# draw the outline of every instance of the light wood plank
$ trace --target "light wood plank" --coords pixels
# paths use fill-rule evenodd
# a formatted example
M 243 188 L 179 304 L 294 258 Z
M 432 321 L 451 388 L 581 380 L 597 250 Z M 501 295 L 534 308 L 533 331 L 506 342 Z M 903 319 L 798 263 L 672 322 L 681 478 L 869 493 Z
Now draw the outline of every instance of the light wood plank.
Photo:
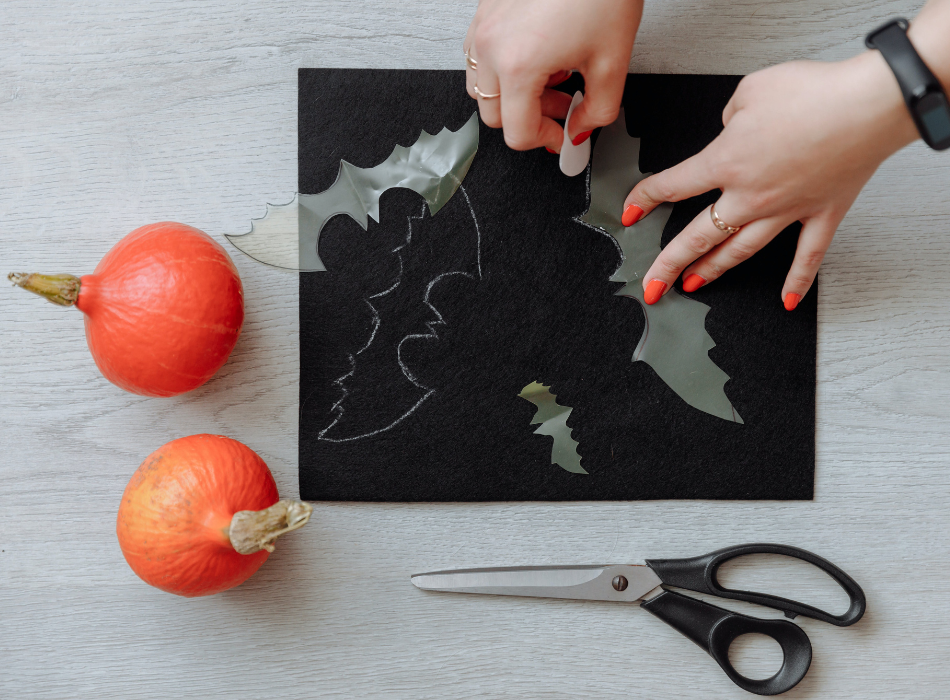
M 284 541 L 266 566 L 242 588 L 209 599 L 182 600 L 142 585 L 125 565 L 114 536 L 115 509 L 128 478 L 147 453 L 174 437 L 206 430 L 239 438 L 268 460 L 283 494 L 296 494 L 297 338 L 296 278 L 235 255 L 247 292 L 248 324 L 231 361 L 209 385 L 183 398 L 160 400 L 127 396 L 99 376 L 85 347 L 80 315 L 9 289 L 0 291 L 0 370 L 6 397 L 0 410 L 0 697 L 13 698 L 281 698 L 413 698 L 744 698 L 698 649 L 649 615 L 608 605 L 424 595 L 407 582 L 414 571 L 447 567 L 555 562 L 576 563 L 692 554 L 745 539 L 787 541 L 816 551 L 841 564 L 865 586 L 871 606 L 865 621 L 846 631 L 804 620 L 816 650 L 812 671 L 789 698 L 939 698 L 950 681 L 948 526 L 950 522 L 950 307 L 945 261 L 950 257 L 950 158 L 915 145 L 890 160 L 875 176 L 842 227 L 821 274 L 817 499 L 809 503 L 685 502 L 444 505 L 319 504 L 309 527 Z M 474 3 L 414 0 L 359 2 L 182 0 L 66 3 L 5 0 L 0 15 L 0 269 L 89 272 L 117 239 L 142 223 L 171 219 L 193 224 L 215 236 L 245 231 L 267 202 L 286 202 L 296 185 L 296 68 L 303 66 L 461 68 L 460 44 Z M 670 0 L 649 3 L 631 67 L 644 72 L 745 73 L 786 59 L 841 59 L 861 50 L 863 33 L 892 14 L 914 15 L 917 3 L 797 0 L 784 2 Z M 756 646 L 740 650 L 752 666 L 764 667 L 769 651 Z M 795 592 L 819 598 L 828 590 L 807 576 Z

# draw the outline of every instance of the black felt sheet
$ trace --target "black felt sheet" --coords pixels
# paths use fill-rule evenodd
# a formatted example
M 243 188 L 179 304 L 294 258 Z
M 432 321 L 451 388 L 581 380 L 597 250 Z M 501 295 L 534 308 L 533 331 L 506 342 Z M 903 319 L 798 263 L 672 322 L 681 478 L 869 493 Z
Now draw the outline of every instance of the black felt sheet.
M 717 344 L 709 356 L 731 377 L 724 390 L 745 423 L 730 423 L 688 406 L 646 364 L 630 360 L 642 332 L 643 315 L 636 301 L 612 294 L 622 285 L 606 281 L 619 263 L 618 251 L 607 237 L 571 220 L 588 208 L 585 175 L 567 179 L 558 169 L 557 158 L 542 149 L 516 153 L 505 146 L 501 132 L 481 125 L 478 153 L 459 193 L 432 219 L 421 196 L 407 190 L 390 190 L 380 198 L 381 223 L 370 221 L 367 232 L 346 216 L 333 217 L 323 231 L 320 250 L 328 272 L 300 274 L 300 492 L 306 500 L 382 501 L 617 500 L 656 499 L 811 499 L 813 494 L 816 358 L 816 288 L 792 314 L 781 308 L 780 292 L 797 242 L 798 226 L 788 229 L 757 256 L 690 296 L 711 306 L 705 327 Z M 299 75 L 299 186 L 302 193 L 318 193 L 334 183 L 341 158 L 363 168 L 381 163 L 397 144 L 410 147 L 422 131 L 458 130 L 476 109 L 465 92 L 463 71 L 302 70 Z M 642 139 L 640 167 L 645 172 L 663 170 L 698 152 L 721 131 L 721 112 L 740 79 L 736 76 L 630 75 L 624 100 L 628 132 Z M 587 475 L 569 473 L 550 462 L 552 438 L 533 434 L 534 406 L 516 395 L 533 380 L 550 385 L 560 403 L 574 408 L 569 420 Z M 666 228 L 664 245 L 720 193 L 714 192 L 678 204 Z M 572 93 L 581 83 L 577 76 L 561 88 Z

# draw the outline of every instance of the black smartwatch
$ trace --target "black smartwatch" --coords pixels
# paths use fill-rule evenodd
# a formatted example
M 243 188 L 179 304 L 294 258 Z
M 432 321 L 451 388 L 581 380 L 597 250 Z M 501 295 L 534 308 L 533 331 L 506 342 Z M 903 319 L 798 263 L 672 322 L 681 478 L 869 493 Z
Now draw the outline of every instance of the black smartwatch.
M 909 23 L 905 18 L 896 18 L 868 34 L 865 41 L 867 48 L 879 50 L 896 76 L 908 109 L 924 141 L 934 150 L 950 149 L 950 105 L 939 81 L 925 64 L 906 35 Z

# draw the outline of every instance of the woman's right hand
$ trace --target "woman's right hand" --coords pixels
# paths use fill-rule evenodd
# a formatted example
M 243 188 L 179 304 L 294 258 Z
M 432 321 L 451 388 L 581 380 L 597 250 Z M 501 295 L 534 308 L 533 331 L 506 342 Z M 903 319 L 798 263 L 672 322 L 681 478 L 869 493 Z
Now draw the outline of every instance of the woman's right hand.
M 803 222 L 795 256 L 780 294 L 786 309 L 793 310 L 811 287 L 837 227 L 868 180 L 886 158 L 915 139 L 918 134 L 904 104 L 896 80 L 879 52 L 871 51 L 839 63 L 795 62 L 770 67 L 744 78 L 723 112 L 724 131 L 701 152 L 677 165 L 641 181 L 626 198 L 624 221 L 636 220 L 664 201 L 676 202 L 716 189 L 723 191 L 713 210 L 734 231 L 716 227 L 709 207 L 701 212 L 660 253 L 643 279 L 645 303 L 654 304 L 682 276 L 684 290 L 692 293 L 759 251 L 792 222 Z
M 677 165 L 641 181 L 626 198 L 623 220 L 628 226 L 664 201 L 677 202 L 717 188 L 723 192 L 714 212 L 738 230 L 724 230 L 714 223 L 710 209 L 704 210 L 665 247 L 642 280 L 646 304 L 656 303 L 682 275 L 684 290 L 692 293 L 757 252 L 789 224 L 803 222 L 796 253 L 781 293 L 785 308 L 792 311 L 811 287 L 835 231 L 868 179 L 887 157 L 919 137 L 906 107 L 898 83 L 880 52 L 872 50 L 838 63 L 794 62 L 770 67 L 744 78 L 723 112 L 724 131 L 701 152 Z M 923 59 L 950 93 L 950 0 L 932 0 L 913 22 L 908 35 Z
M 468 94 L 478 100 L 482 121 L 490 127 L 503 128 L 506 144 L 517 151 L 543 147 L 559 152 L 563 139 L 563 129 L 554 119 L 565 119 L 571 100 L 570 95 L 549 88 L 566 79 L 572 70 L 580 71 L 585 81 L 585 99 L 572 115 L 569 134 L 576 143 L 583 142 L 594 128 L 612 123 L 618 115 L 635 36 L 642 12 L 642 0 L 481 0 L 465 39 L 464 48 L 477 63 L 477 68 L 466 68 Z M 477 97 L 474 87 L 484 94 L 502 93 L 500 97 L 488 99 Z

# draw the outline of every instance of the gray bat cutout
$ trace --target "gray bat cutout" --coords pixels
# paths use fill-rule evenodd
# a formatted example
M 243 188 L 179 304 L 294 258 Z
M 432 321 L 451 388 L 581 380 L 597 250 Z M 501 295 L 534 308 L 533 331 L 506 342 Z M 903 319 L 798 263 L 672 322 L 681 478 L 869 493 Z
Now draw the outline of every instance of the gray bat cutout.
M 663 203 L 633 226 L 624 227 L 620 219 L 625 198 L 635 185 L 648 176 L 639 170 L 640 139 L 631 137 L 626 132 L 624 113 L 622 109 L 616 121 L 603 128 L 595 144 L 590 172 L 590 203 L 588 212 L 575 220 L 611 235 L 623 256 L 620 264 L 609 280 L 626 284 L 615 294 L 635 299 L 640 303 L 645 319 L 644 330 L 631 359 L 649 364 L 661 379 L 688 404 L 700 410 L 728 421 L 743 422 L 722 388 L 729 377 L 707 355 L 715 343 L 705 330 L 705 319 L 710 307 L 671 290 L 653 306 L 645 305 L 643 294 L 642 279 L 660 252 L 663 231 L 673 211 L 673 203 Z
M 533 382 L 522 389 L 519 396 L 536 406 L 537 410 L 530 424 L 539 426 L 533 434 L 551 436 L 553 440 L 551 462 L 569 472 L 585 475 L 589 473 L 581 466 L 581 458 L 577 451 L 578 443 L 573 439 L 571 428 L 567 426 L 567 421 L 573 409 L 556 402 L 556 395 L 545 385 L 537 382 Z
M 246 234 L 226 237 L 236 247 L 249 256 L 266 264 L 287 269 L 315 272 L 327 270 L 319 254 L 319 238 L 326 221 L 339 214 L 349 215 L 366 231 L 369 217 L 379 223 L 379 198 L 384 191 L 397 186 L 412 190 L 425 197 L 431 215 L 435 215 L 454 195 L 468 171 L 478 147 L 479 129 L 477 112 L 456 133 L 444 128 L 434 136 L 424 131 L 411 147 L 397 145 L 386 160 L 371 168 L 360 168 L 342 160 L 337 178 L 331 187 L 319 194 L 298 194 L 286 205 L 267 205 L 267 213 L 263 218 L 252 221 L 252 230 Z
M 480 139 L 477 112 L 456 132 L 444 128 L 435 136 L 424 131 L 410 147 L 396 145 L 388 158 L 372 168 L 360 168 L 342 160 L 335 183 L 318 194 L 297 194 L 287 205 L 268 205 L 265 217 L 253 221 L 250 233 L 226 237 L 238 249 L 262 263 L 294 271 L 318 272 L 327 270 L 319 253 L 320 234 L 329 219 L 345 213 L 367 231 L 370 217 L 379 224 L 379 199 L 390 188 L 406 188 L 425 198 L 422 215 L 409 217 L 409 232 L 404 242 L 391 252 L 399 257 L 401 273 L 392 286 L 364 300 L 373 315 L 373 329 L 366 343 L 350 356 L 352 370 L 335 381 L 344 395 L 333 407 L 334 420 L 318 434 L 321 439 L 331 441 L 355 440 L 388 430 L 410 415 L 435 391 L 418 380 L 402 358 L 407 342 L 439 340 L 436 328 L 444 322 L 438 310 L 429 303 L 429 293 L 440 280 L 457 274 L 480 280 L 480 234 L 468 196 L 461 186 L 475 156 Z M 442 244 L 444 255 L 432 261 L 425 280 L 414 274 L 409 282 L 403 272 L 413 245 L 413 225 L 426 229 L 430 219 L 446 206 L 460 188 L 463 196 L 455 199 L 468 223 L 459 225 Z M 410 300 L 426 317 L 389 312 L 392 305 Z M 378 411 L 378 387 L 390 387 L 395 397 L 385 411 Z

